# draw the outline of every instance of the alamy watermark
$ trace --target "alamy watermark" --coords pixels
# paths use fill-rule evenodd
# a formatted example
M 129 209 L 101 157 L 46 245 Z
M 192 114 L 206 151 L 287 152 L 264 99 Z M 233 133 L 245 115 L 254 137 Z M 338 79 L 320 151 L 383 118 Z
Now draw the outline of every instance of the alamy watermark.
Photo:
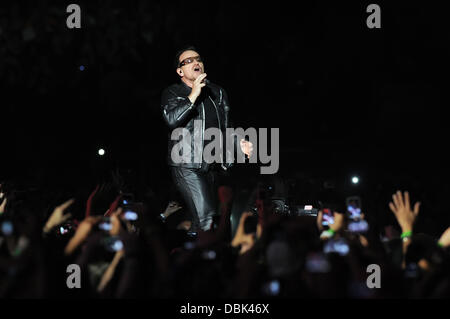
M 81 9 L 79 5 L 77 4 L 71 4 L 67 6 L 66 11 L 66 12 L 71 14 L 66 18 L 66 24 L 69 29 L 72 29 L 77 28 L 77 29 L 81 28 Z
M 81 270 L 79 265 L 75 264 L 71 264 L 67 266 L 66 271 L 69 274 L 66 280 L 66 284 L 69 289 L 77 288 L 81 288 Z
M 366 24 L 369 29 L 381 29 L 381 7 L 377 4 L 369 4 L 366 8 L 366 12 L 371 14 L 366 18 Z M 81 7 L 77 4 L 71 4 L 66 7 L 66 12 L 71 14 L 66 18 L 66 24 L 69 29 L 77 29 L 81 28 Z
M 171 140 L 177 141 L 171 151 L 171 158 L 173 162 L 177 164 L 186 163 L 200 163 L 205 162 L 209 164 L 214 163 L 245 163 L 245 157 L 241 149 L 241 143 L 243 140 L 251 143 L 253 150 L 252 155 L 249 159 L 249 163 L 259 163 L 268 165 L 260 167 L 260 174 L 274 174 L 278 172 L 279 166 L 279 128 L 270 128 L 270 142 L 269 144 L 268 128 L 249 128 L 245 130 L 242 128 L 226 128 L 225 134 L 218 128 L 209 128 L 203 131 L 203 121 L 195 119 L 194 123 L 193 138 L 189 129 L 182 127 L 174 129 L 171 134 Z
M 366 272 L 370 274 L 367 279 L 366 281 L 367 287 L 371 289 L 376 288 L 381 288 L 381 267 L 377 264 L 371 264 L 367 266 Z
M 371 4 L 367 6 L 366 11 L 368 13 L 372 13 L 367 17 L 366 21 L 367 27 L 370 29 L 380 29 L 381 27 L 381 9 L 379 5 L 377 4 Z

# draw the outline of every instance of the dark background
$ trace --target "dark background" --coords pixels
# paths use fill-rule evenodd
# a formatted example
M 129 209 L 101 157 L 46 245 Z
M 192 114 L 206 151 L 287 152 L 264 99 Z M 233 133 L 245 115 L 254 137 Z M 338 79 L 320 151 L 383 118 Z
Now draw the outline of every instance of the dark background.
M 447 139 L 444 109 L 448 104 L 449 36 L 446 9 L 430 2 L 377 2 L 381 7 L 382 29 L 368 29 L 366 8 L 371 2 L 320 1 L 243 3 L 226 1 L 76 1 L 81 7 L 81 29 L 68 29 L 66 7 L 74 1 L 0 1 L 0 126 L 1 130 L 0 175 L 2 179 L 17 179 L 26 184 L 57 188 L 91 187 L 112 169 L 117 168 L 133 177 L 138 185 L 148 185 L 163 197 L 171 183 L 166 162 L 168 130 L 162 119 L 159 100 L 161 91 L 177 79 L 172 64 L 175 51 L 186 44 L 195 44 L 204 58 L 208 78 L 226 89 L 230 98 L 235 127 L 280 128 L 280 178 L 301 186 L 298 196 L 311 189 L 320 190 L 327 180 L 343 193 L 364 195 L 385 216 L 390 195 L 397 189 L 409 189 L 414 200 L 423 200 L 423 214 L 433 230 L 448 225 Z M 235 168 L 234 181 L 258 179 L 258 166 Z M 352 186 L 349 179 L 354 173 L 360 177 L 361 184 Z M 106 151 L 105 157 L 99 157 L 96 152 L 102 146 Z

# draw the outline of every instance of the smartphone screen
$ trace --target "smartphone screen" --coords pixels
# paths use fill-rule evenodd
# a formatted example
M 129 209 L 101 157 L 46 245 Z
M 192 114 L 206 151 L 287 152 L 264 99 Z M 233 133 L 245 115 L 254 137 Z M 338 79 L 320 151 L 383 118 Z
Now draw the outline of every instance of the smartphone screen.
M 129 210 L 124 213 L 124 218 L 127 220 L 132 221 L 136 221 L 138 218 L 138 214 L 136 212 Z
M 65 235 L 71 233 L 72 229 L 73 228 L 69 225 L 61 225 L 58 230 L 57 234 L 61 235 Z
M 368 231 L 369 226 L 367 222 L 362 218 L 361 203 L 361 199 L 357 196 L 353 196 L 346 199 L 347 213 L 348 218 L 350 219 L 350 223 L 348 225 L 348 231 L 355 233 L 363 233 Z
M 325 226 L 329 226 L 330 224 L 334 224 L 334 213 L 332 209 L 328 208 L 323 208 L 322 211 L 322 225 Z
M 349 197 L 346 199 L 347 213 L 348 217 L 352 220 L 360 220 L 361 218 L 361 201 L 359 197 L 357 196 L 351 196 L 353 197 Z
M 364 220 L 362 218 L 361 220 L 355 221 L 350 222 L 348 225 L 348 229 L 350 232 L 357 233 L 363 233 L 368 231 L 369 224 Z
M 104 238 L 103 243 L 106 250 L 112 252 L 116 252 L 122 249 L 123 249 L 123 242 L 117 237 L 114 236 L 110 237 Z
M 326 242 L 323 248 L 324 249 L 324 253 L 337 253 L 342 256 L 344 256 L 348 254 L 350 250 L 350 248 L 347 242 L 344 238 L 339 238 L 341 239 L 331 239 Z
M 323 253 L 309 253 L 306 259 L 305 267 L 306 265 L 306 270 L 311 273 L 326 273 L 330 271 L 331 270 L 331 266 L 327 259 L 326 255 Z
M 109 231 L 113 228 L 112 227 L 111 221 L 109 217 L 104 217 L 101 222 L 100 222 L 98 226 L 99 228 L 100 229 L 104 231 Z
M 122 197 L 122 206 L 124 206 L 132 204 L 134 201 L 134 195 L 130 193 L 126 193 L 128 194 L 123 194 Z

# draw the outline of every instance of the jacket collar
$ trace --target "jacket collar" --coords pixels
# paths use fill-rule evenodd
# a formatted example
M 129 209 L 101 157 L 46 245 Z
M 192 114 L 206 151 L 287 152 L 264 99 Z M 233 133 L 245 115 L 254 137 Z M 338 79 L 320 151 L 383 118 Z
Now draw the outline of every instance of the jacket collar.
M 187 85 L 187 84 L 180 80 L 180 83 L 181 87 L 184 91 L 189 92 L 193 89 L 188 86 Z

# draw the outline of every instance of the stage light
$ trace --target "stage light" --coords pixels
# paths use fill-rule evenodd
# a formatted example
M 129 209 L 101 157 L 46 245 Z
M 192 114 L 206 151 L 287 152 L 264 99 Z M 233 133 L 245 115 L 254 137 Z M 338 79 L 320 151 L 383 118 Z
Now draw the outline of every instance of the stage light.
M 98 155 L 103 156 L 105 154 L 105 150 L 103 149 L 99 149 L 98 151 Z
M 353 176 L 351 180 L 354 185 L 355 183 L 355 185 L 359 183 L 359 178 L 357 176 Z
M 280 285 L 279 281 L 275 280 L 271 282 L 270 283 L 270 287 L 269 285 L 270 289 L 271 295 L 278 295 L 280 291 Z
M 84 71 L 85 69 L 86 68 L 82 65 L 79 67 L 80 71 Z

